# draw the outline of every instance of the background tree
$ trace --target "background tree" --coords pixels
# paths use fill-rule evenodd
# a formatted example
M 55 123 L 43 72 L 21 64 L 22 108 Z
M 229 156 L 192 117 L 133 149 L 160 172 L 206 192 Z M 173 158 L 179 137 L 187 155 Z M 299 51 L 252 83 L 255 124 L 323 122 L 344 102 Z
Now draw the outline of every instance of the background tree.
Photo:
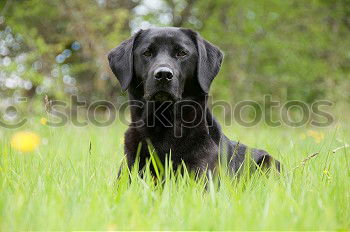
M 193 0 L 154 0 L 150 1 L 86 0 L 54 0 L 50 1 L 34 0 L 9 0 L 1 3 L 1 47 L 0 60 L 2 97 L 10 97 L 15 94 L 30 96 L 33 100 L 46 94 L 53 98 L 63 99 L 73 93 L 89 101 L 96 99 L 107 99 L 117 102 L 121 93 L 115 77 L 111 73 L 107 63 L 106 53 L 138 29 L 155 25 L 188 27 L 198 31 L 208 40 L 218 45 L 226 53 L 223 67 L 213 86 L 211 93 L 219 98 L 234 101 L 249 99 L 262 100 L 263 94 L 271 94 L 275 100 L 299 99 L 310 103 L 317 99 L 325 98 L 337 101 L 350 102 L 350 0 L 340 0 L 332 1 L 320 0 L 301 2 L 296 0 L 288 1 L 269 0 L 265 1 L 221 0 L 215 1 Z M 11 85 L 10 79 L 23 80 L 23 84 Z

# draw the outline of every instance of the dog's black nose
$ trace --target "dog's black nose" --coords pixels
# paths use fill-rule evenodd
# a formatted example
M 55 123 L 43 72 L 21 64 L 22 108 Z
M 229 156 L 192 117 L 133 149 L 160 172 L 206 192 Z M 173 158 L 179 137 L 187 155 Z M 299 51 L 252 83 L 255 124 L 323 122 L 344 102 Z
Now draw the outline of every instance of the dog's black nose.
M 171 69 L 166 67 L 160 67 L 156 69 L 154 73 L 154 76 L 156 80 L 165 80 L 170 81 L 172 79 L 173 75 L 173 73 Z

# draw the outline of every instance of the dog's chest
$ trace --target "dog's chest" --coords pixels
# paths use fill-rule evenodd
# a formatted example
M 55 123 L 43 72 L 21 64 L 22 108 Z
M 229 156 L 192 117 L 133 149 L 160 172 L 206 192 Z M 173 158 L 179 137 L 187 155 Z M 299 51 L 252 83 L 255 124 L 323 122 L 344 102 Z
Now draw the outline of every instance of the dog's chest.
M 195 158 L 196 160 L 198 157 L 198 152 L 204 156 L 207 153 L 213 153 L 217 152 L 214 148 L 216 147 L 210 137 L 208 133 L 204 130 L 196 129 L 198 130 L 181 131 L 182 135 L 180 137 L 176 136 L 173 128 L 169 128 L 166 130 L 153 131 L 149 135 L 149 139 L 161 160 L 165 160 L 166 155 L 171 155 L 172 161 L 175 163 L 188 160 Z M 202 153 L 199 151 L 203 151 Z

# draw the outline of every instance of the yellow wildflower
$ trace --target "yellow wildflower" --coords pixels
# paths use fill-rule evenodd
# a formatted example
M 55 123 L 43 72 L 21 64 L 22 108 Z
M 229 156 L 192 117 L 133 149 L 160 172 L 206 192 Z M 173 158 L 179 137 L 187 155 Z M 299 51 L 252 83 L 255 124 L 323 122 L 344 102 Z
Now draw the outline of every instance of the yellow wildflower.
M 43 125 L 47 125 L 47 120 L 48 122 L 47 118 L 44 117 L 40 119 L 40 123 Z
M 315 139 L 316 143 L 320 143 L 324 138 L 324 134 L 320 132 L 319 134 Z
M 325 169 L 323 172 L 324 176 L 328 177 L 327 178 L 327 179 L 331 179 L 331 176 L 329 170 Z
M 308 130 L 307 133 L 308 136 L 314 138 L 314 139 L 316 143 L 320 143 L 324 138 L 324 133 L 315 131 L 313 130 Z
M 109 225 L 107 227 L 107 231 L 116 231 L 116 225 L 114 224 Z
M 22 131 L 14 134 L 11 139 L 11 146 L 15 149 L 21 152 L 31 152 L 35 150 L 38 146 L 40 143 L 40 137 L 36 134 L 32 132 L 26 131 Z

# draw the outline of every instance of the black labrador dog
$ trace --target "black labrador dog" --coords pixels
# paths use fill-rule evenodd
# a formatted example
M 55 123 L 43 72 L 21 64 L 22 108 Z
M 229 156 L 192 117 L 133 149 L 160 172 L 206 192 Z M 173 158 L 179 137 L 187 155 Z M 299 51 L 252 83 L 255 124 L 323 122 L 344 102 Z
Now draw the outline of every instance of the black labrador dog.
M 197 33 L 189 29 L 166 27 L 141 30 L 115 48 L 109 53 L 108 58 L 111 69 L 119 81 L 123 91 L 128 90 L 131 115 L 131 123 L 125 135 L 125 152 L 129 169 L 133 166 L 139 154 L 139 167 L 142 168 L 150 157 L 148 145 L 152 144 L 160 161 L 164 163 L 168 154 L 171 159 L 175 168 L 184 163 L 190 171 L 201 174 L 210 171 L 215 172 L 218 163 L 222 161 L 231 173 L 236 173 L 243 164 L 247 153 L 255 163 L 255 167 L 275 165 L 279 171 L 280 166 L 278 161 L 274 160 L 266 151 L 257 149 L 250 149 L 245 145 L 229 140 L 222 132 L 219 124 L 208 109 L 207 104 L 207 97 L 211 83 L 219 72 L 223 58 L 223 54 L 216 46 L 205 40 Z

